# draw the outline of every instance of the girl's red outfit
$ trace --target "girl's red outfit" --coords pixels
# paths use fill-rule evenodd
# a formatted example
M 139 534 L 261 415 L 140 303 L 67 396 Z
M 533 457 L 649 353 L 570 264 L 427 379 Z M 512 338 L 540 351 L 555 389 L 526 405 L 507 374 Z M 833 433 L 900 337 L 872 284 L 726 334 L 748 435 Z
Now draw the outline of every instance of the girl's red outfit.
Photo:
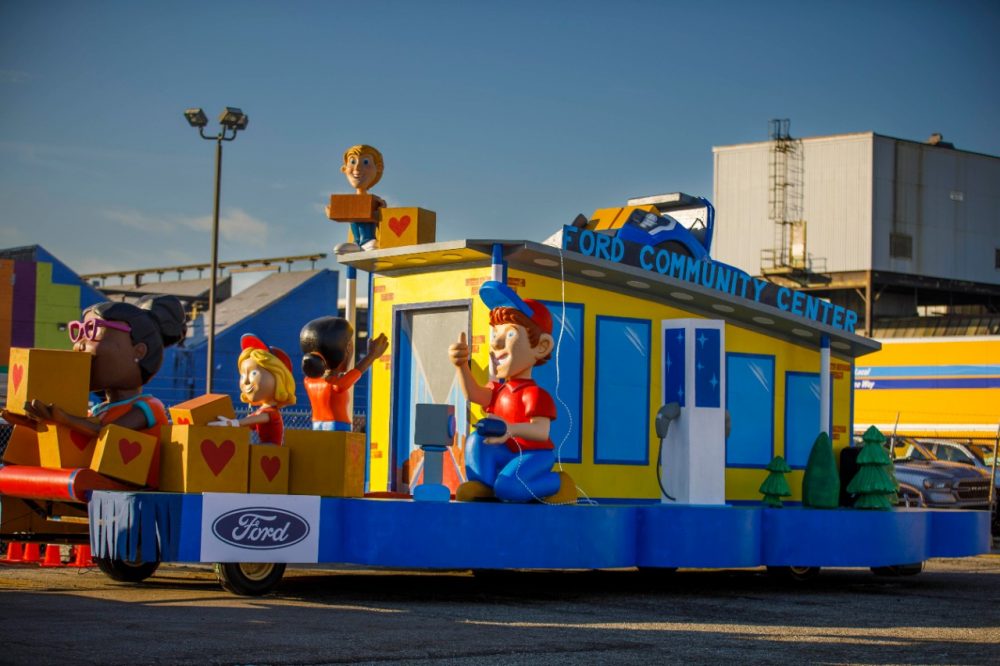
M 276 407 L 268 405 L 264 405 L 252 413 L 251 416 L 266 414 L 269 418 L 268 422 L 255 424 L 251 427 L 257 432 L 259 442 L 262 444 L 272 444 L 281 446 L 283 442 L 283 420 L 279 411 Z

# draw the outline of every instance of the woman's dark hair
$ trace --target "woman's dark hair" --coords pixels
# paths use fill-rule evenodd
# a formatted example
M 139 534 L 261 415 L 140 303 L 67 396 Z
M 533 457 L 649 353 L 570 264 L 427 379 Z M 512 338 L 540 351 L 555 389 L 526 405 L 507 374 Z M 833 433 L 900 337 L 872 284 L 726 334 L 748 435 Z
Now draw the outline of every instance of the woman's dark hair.
M 321 378 L 328 369 L 334 370 L 340 367 L 344 361 L 348 346 L 353 338 L 354 332 L 350 323 L 345 319 L 331 316 L 327 316 L 310 321 L 300 331 L 300 346 L 303 353 L 302 370 L 307 378 Z
M 148 352 L 139 363 L 142 383 L 146 384 L 159 369 L 162 363 L 164 348 L 180 342 L 186 336 L 186 316 L 180 300 L 170 295 L 145 296 L 134 304 L 122 302 L 103 302 L 90 307 L 83 313 L 92 312 L 103 319 L 127 323 L 131 328 L 130 334 L 133 344 L 145 343 Z

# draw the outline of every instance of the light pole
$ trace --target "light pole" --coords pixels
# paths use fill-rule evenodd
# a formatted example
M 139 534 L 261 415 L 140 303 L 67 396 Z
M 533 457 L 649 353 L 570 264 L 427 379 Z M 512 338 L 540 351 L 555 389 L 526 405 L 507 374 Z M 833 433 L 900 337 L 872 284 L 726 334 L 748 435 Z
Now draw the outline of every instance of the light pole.
M 218 268 L 218 248 L 222 147 L 222 142 L 234 140 L 238 132 L 247 128 L 248 118 L 239 108 L 226 107 L 219 117 L 221 128 L 217 136 L 206 136 L 204 129 L 208 121 L 202 109 L 196 108 L 187 109 L 184 114 L 189 124 L 198 129 L 202 139 L 215 140 L 217 144 L 216 152 L 215 173 L 214 208 L 212 234 L 211 276 L 209 295 L 209 324 L 207 334 L 207 356 L 206 393 L 212 393 L 214 357 L 214 343 L 216 312 L 216 287 Z

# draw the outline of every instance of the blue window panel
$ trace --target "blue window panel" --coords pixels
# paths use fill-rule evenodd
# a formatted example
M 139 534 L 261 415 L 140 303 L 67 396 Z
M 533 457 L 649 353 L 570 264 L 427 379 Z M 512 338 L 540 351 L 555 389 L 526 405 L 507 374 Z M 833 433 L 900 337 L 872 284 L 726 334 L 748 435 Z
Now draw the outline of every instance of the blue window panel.
M 664 371 L 665 403 L 678 402 L 681 407 L 685 406 L 684 382 L 685 378 L 685 328 L 665 328 L 664 333 Z
M 695 407 L 721 407 L 721 379 L 720 366 L 721 362 L 720 335 L 719 329 L 711 328 L 695 328 Z
M 595 463 L 647 465 L 649 456 L 650 430 L 649 404 L 651 347 L 651 322 L 648 320 L 597 316 L 595 396 Z
M 818 373 L 786 372 L 785 401 L 785 433 L 784 446 L 786 462 L 793 468 L 805 468 L 813 444 L 820 431 L 819 423 L 820 411 L 820 385 Z
M 392 412 L 393 436 L 393 458 L 390 473 L 393 488 L 398 488 L 401 481 L 395 477 L 397 470 L 401 469 L 409 456 L 409 444 L 403 444 L 411 441 L 410 424 L 411 384 L 410 377 L 413 361 L 410 331 L 405 319 L 405 312 L 396 312 L 395 361 L 396 377 L 393 382 L 393 401 Z
M 760 468 L 765 467 L 773 457 L 774 443 L 773 429 L 775 402 L 775 361 L 773 356 L 731 353 L 726 356 L 727 387 L 726 406 L 731 418 L 731 431 L 726 443 L 726 466 Z
M 562 302 L 541 301 L 548 307 L 553 319 L 553 337 L 557 345 L 549 361 L 533 370 L 532 375 L 536 382 L 551 395 L 556 404 L 558 416 L 551 426 L 550 437 L 555 447 L 558 459 L 564 462 L 581 462 L 582 424 L 584 307 L 580 304 L 566 303 L 564 318 Z

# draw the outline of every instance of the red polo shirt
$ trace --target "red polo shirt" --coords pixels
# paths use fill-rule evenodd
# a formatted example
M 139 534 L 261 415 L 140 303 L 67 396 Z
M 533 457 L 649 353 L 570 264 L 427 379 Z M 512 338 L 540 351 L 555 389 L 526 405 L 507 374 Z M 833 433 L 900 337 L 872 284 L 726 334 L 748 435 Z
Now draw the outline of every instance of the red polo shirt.
M 269 418 L 269 422 L 255 424 L 251 427 L 257 432 L 259 440 L 261 444 L 274 444 L 279 446 L 283 445 L 283 422 L 282 417 L 278 409 L 271 406 L 265 405 L 255 411 L 252 415 L 266 414 Z
M 490 402 L 484 411 L 504 419 L 508 424 L 529 422 L 532 417 L 539 417 L 555 420 L 557 414 L 554 402 L 548 393 L 531 379 L 511 379 L 504 383 L 490 382 L 485 386 L 493 392 Z M 516 453 L 520 450 L 542 450 L 555 448 L 549 437 L 543 441 L 529 440 L 519 437 L 511 437 L 505 444 L 511 451 Z

